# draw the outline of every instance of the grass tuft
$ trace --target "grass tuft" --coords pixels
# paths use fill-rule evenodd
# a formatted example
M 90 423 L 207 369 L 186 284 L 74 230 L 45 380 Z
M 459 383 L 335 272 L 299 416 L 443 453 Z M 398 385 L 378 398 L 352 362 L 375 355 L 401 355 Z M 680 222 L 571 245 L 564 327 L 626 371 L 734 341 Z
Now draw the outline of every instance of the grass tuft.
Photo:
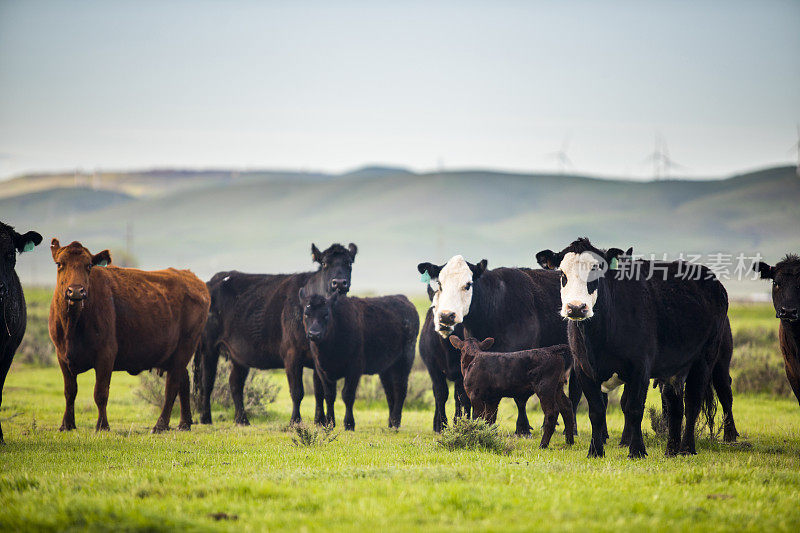
M 437 441 L 439 445 L 450 451 L 466 449 L 467 450 L 482 450 L 505 455 L 509 454 L 514 447 L 508 436 L 501 432 L 497 425 L 491 425 L 480 419 L 472 419 L 460 418 L 451 425 L 443 430 Z
M 339 435 L 338 431 L 334 433 L 334 429 L 333 425 L 310 428 L 303 424 L 294 425 L 295 436 L 291 439 L 294 445 L 300 447 L 307 447 L 322 446 L 330 443 L 336 440 Z

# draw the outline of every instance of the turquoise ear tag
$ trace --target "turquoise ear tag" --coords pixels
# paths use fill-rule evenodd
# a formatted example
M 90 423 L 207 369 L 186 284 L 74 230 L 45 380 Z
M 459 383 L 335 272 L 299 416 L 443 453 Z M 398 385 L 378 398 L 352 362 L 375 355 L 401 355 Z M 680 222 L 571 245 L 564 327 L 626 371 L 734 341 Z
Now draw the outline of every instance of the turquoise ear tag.
M 34 250 L 35 244 L 31 241 L 27 241 L 22 251 L 23 252 L 29 252 Z
M 618 267 L 618 261 L 616 257 L 613 257 L 611 261 L 609 267 L 612 270 L 616 270 Z
M 421 275 L 420 281 L 423 283 L 427 283 L 426 284 L 430 282 L 431 278 L 427 270 Z
M 99 265 L 96 266 L 105 267 L 109 264 L 108 263 L 106 260 L 104 260 L 97 264 Z

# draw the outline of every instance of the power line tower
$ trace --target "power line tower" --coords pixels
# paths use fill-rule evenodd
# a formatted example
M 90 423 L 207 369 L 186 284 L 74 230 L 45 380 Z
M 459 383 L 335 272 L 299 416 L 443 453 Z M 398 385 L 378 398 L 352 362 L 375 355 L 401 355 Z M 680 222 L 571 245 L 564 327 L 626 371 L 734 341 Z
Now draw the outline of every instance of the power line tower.
M 656 181 L 669 178 L 672 169 L 683 170 L 687 168 L 675 162 L 670 156 L 666 141 L 662 135 L 656 132 L 655 136 L 654 151 L 644 159 L 644 163 L 651 162 L 653 166 L 653 179 Z

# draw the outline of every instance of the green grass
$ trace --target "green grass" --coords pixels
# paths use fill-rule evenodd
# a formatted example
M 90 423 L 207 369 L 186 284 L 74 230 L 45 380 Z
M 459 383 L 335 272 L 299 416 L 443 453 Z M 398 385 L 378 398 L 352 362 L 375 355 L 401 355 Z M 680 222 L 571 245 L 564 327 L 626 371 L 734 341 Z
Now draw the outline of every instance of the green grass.
M 112 432 L 95 434 L 96 410 L 92 398 L 93 372 L 80 375 L 76 413 L 78 430 L 67 434 L 58 433 L 63 407 L 62 381 L 57 368 L 15 364 L 9 376 L 0 415 L 8 444 L 0 447 L 0 530 L 298 530 L 488 530 L 492 531 L 725 530 L 797 531 L 800 519 L 800 410 L 794 398 L 736 394 L 734 409 L 742 439 L 736 446 L 701 437 L 696 457 L 664 458 L 664 445 L 644 421 L 649 458 L 630 462 L 626 450 L 617 447 L 623 421 L 618 408 L 609 410 L 610 439 L 605 459 L 588 460 L 588 419 L 584 410 L 578 413 L 579 436 L 574 447 L 567 448 L 559 431 L 548 450 L 538 450 L 540 412 L 532 401 L 528 407 L 535 434 L 529 439 L 508 438 L 514 446 L 508 455 L 478 450 L 447 451 L 431 430 L 432 411 L 406 410 L 400 431 L 386 429 L 387 408 L 377 402 L 356 402 L 356 433 L 342 432 L 332 441 L 308 446 L 295 445 L 296 433 L 287 425 L 291 403 L 282 377 L 282 390 L 264 417 L 251 418 L 251 428 L 234 427 L 231 413 L 217 410 L 214 426 L 193 425 L 192 431 L 149 435 L 158 413 L 134 395 L 140 378 L 115 372 L 108 411 Z M 504 434 L 513 431 L 516 409 L 508 399 L 500 405 L 499 427 Z M 769 309 L 754 312 L 733 310 L 734 329 L 762 320 Z M 306 422 L 313 418 L 313 398 L 307 395 L 301 411 Z M 661 407 L 657 391 L 650 391 L 647 405 Z M 345 408 L 339 400 L 336 405 L 339 424 Z M 446 410 L 453 412 L 452 394 Z

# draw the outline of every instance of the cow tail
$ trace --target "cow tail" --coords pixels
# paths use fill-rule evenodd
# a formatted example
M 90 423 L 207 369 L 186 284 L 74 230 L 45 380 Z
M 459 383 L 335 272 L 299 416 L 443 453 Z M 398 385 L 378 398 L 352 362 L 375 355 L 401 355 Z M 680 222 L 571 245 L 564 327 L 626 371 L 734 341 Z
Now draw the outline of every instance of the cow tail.
M 704 417 L 711 436 L 713 437 L 714 433 L 714 421 L 717 409 L 717 399 L 713 387 L 712 380 L 709 379 L 704 392 L 701 410 Z
M 204 368 L 203 361 L 206 351 L 206 345 L 205 333 L 201 337 L 201 338 L 196 351 L 193 357 L 192 366 L 192 397 L 198 399 L 202 397 L 203 377 Z

